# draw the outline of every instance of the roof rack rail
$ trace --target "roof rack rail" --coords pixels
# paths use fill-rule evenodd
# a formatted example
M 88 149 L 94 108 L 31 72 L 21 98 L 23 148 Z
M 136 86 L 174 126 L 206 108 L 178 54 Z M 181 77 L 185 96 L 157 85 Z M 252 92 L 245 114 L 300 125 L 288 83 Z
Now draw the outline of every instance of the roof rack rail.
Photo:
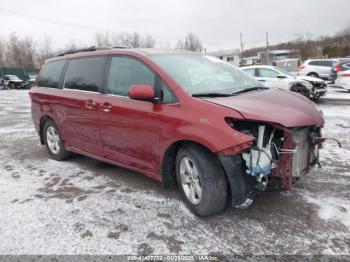
M 63 56 L 68 54 L 72 54 L 76 53 L 81 52 L 96 51 L 98 49 L 94 46 L 93 46 L 86 48 L 78 49 L 74 50 L 76 49 L 69 50 L 62 53 L 60 53 L 56 56 Z
M 130 47 L 124 46 L 113 46 L 114 49 L 127 49 Z
M 105 47 L 101 47 L 91 46 L 91 47 L 79 49 L 74 49 L 63 52 L 58 54 L 57 56 L 63 56 L 68 54 L 72 54 L 82 52 L 87 52 L 101 50 L 119 49 L 126 49 L 129 47 L 125 46 L 121 46 Z

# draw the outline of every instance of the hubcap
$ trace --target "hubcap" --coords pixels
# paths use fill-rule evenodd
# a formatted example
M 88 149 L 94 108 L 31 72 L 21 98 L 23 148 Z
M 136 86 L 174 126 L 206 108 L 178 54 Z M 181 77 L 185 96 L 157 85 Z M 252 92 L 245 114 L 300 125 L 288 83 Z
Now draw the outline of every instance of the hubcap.
M 201 200 L 202 194 L 202 190 L 200 181 L 199 177 L 199 173 L 198 169 L 196 165 L 192 159 L 186 156 L 181 159 L 180 166 L 180 174 L 181 184 L 184 192 L 189 201 L 193 204 L 199 204 Z
M 51 126 L 47 128 L 46 135 L 47 144 L 50 150 L 53 154 L 57 154 L 59 152 L 60 148 L 59 143 L 60 139 L 58 133 L 58 132 L 55 127 Z

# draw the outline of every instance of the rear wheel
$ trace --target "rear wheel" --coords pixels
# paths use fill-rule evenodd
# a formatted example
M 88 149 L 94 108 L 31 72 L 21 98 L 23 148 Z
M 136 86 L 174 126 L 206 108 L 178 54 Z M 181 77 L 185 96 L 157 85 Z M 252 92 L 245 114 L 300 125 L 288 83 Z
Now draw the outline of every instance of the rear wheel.
M 189 144 L 181 147 L 176 158 L 176 175 L 179 189 L 191 210 L 200 216 L 208 216 L 218 213 L 224 209 L 227 198 L 227 184 L 225 175 L 217 158 L 210 152 L 201 146 L 193 144 Z
M 312 77 L 317 78 L 319 77 L 317 73 L 309 73 L 308 76 Z
M 53 159 L 58 160 L 62 160 L 66 158 L 70 155 L 70 152 L 69 152 L 65 149 L 63 140 L 62 139 L 58 129 L 56 125 L 52 120 L 48 120 L 45 124 L 44 126 L 43 133 L 45 143 L 47 150 Z

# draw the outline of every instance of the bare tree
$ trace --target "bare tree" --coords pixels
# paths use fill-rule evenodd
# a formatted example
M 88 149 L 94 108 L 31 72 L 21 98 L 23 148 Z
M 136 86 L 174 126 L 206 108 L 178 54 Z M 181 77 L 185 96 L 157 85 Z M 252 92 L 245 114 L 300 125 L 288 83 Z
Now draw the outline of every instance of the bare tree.
M 345 36 L 350 35 L 350 22 L 346 27 L 337 33 L 337 36 Z
M 143 37 L 142 43 L 142 47 L 147 48 L 151 48 L 155 47 L 156 42 L 152 36 L 153 35 L 145 35 L 147 36 Z
M 37 65 L 40 68 L 45 62 L 45 60 L 53 56 L 52 41 L 47 35 L 38 45 Z
M 34 63 L 35 49 L 35 43 L 31 37 L 27 37 L 21 42 L 23 42 L 23 46 L 24 50 L 23 49 L 24 55 L 24 60 L 22 66 L 24 67 L 28 67 L 32 68 L 34 67 Z
M 112 42 L 113 35 L 107 32 L 103 33 L 97 33 L 95 36 L 95 42 L 97 47 L 108 47 L 113 46 L 113 40 Z
M 5 47 L 5 43 L 3 39 L 0 39 L 0 67 L 4 67 L 6 66 L 5 57 L 5 51 L 6 53 Z
M 201 52 L 203 48 L 200 40 L 194 33 L 190 32 L 186 34 L 185 40 L 179 40 L 176 45 L 175 48 L 178 49 L 182 49 L 195 52 Z
M 147 48 L 154 47 L 156 42 L 155 42 L 154 38 L 150 35 L 142 36 L 138 32 L 130 33 L 124 32 L 114 36 L 113 41 L 112 41 L 114 46 L 124 46 L 130 48 L 136 48 L 143 47 Z
M 6 63 L 8 66 L 15 67 L 19 67 L 23 65 L 23 52 L 24 48 L 23 44 L 17 36 L 16 33 L 11 33 L 7 42 L 6 47 L 6 53 L 5 57 Z

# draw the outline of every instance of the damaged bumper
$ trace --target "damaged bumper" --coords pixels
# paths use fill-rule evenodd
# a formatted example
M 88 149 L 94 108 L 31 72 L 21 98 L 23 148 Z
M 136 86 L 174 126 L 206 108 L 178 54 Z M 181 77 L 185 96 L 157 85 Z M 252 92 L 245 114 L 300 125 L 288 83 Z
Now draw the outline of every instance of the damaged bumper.
M 308 173 L 313 166 L 319 163 L 319 151 L 325 139 L 321 137 L 321 127 L 315 126 L 292 128 L 287 128 L 259 123 L 244 123 L 241 125 L 239 124 L 234 127 L 247 134 L 248 132 L 256 138 L 250 149 L 241 152 L 231 156 L 220 154 L 218 155 L 228 179 L 234 207 L 245 208 L 251 204 L 257 191 L 265 190 L 269 186 L 290 190 L 300 177 Z

